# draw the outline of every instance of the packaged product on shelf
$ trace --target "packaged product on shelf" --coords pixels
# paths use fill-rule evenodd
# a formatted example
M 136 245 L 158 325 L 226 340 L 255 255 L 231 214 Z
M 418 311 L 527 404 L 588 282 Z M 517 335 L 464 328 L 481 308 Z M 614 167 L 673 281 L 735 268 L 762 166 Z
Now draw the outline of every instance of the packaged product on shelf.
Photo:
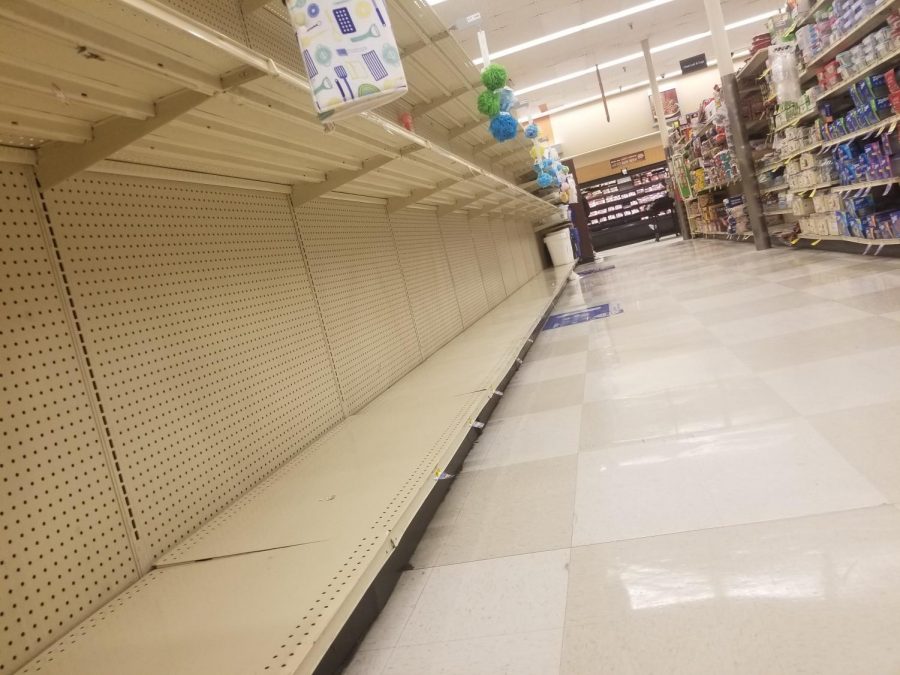
M 796 197 L 792 200 L 791 208 L 794 215 L 803 216 L 812 214 L 814 212 L 813 199 Z
M 792 42 L 774 45 L 770 50 L 769 65 L 771 76 L 771 80 L 778 103 L 783 105 L 789 102 L 796 102 L 801 98 L 803 93 L 801 87 L 798 65 Z
M 723 202 L 725 213 L 726 232 L 729 234 L 742 234 L 749 231 L 749 218 L 747 215 L 742 194 L 737 196 L 725 198 Z

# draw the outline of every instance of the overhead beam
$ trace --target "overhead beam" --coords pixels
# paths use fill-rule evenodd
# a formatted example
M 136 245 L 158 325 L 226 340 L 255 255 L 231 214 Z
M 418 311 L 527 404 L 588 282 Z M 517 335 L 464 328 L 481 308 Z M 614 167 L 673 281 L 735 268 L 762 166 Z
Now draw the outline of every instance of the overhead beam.
M 377 170 L 394 161 L 397 157 L 382 155 L 378 155 L 364 160 L 359 169 L 341 169 L 327 173 L 325 181 L 309 184 L 305 183 L 292 185 L 292 202 L 295 208 L 301 205 L 326 194 L 367 174 Z M 405 156 L 422 149 L 421 146 L 411 145 L 401 149 L 400 155 Z
M 447 179 L 437 183 L 433 188 L 422 188 L 412 191 L 407 197 L 391 198 L 387 199 L 387 213 L 393 213 L 423 200 L 460 182 L 460 179 Z
M 43 188 L 49 188 L 103 160 L 210 99 L 210 94 L 190 89 L 183 89 L 158 100 L 154 105 L 155 115 L 146 119 L 137 119 L 118 116 L 109 118 L 94 126 L 91 140 L 80 144 L 53 142 L 40 147 L 37 154 L 36 174 Z M 223 76 L 220 80 L 222 91 L 264 76 L 265 73 L 249 66 L 244 66 Z

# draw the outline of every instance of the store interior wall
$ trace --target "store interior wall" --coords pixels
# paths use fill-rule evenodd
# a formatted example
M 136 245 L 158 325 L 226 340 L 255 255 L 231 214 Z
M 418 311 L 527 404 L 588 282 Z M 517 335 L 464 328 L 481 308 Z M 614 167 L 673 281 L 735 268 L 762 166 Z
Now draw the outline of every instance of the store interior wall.
M 607 122 L 603 103 L 598 101 L 549 115 L 555 141 L 562 146 L 561 154 L 566 157 L 580 156 L 631 141 L 658 132 L 651 110 L 649 88 L 642 87 L 622 94 L 608 96 L 607 101 L 611 120 Z M 682 113 L 696 111 L 703 101 L 710 97 L 714 87 L 721 82 L 718 68 L 712 67 L 660 84 L 661 89 L 675 87 Z
M 16 432 L 4 437 L 6 502 L 18 510 L 5 537 L 17 553 L 6 564 L 12 612 L 1 621 L 11 637 L 0 660 L 6 673 L 14 670 L 150 569 L 155 559 L 302 451 L 342 419 L 353 414 L 538 273 L 542 267 L 538 242 L 529 223 L 499 213 L 437 217 L 435 208 L 411 208 L 389 215 L 384 203 L 320 198 L 294 209 L 289 194 L 88 172 L 41 192 L 30 166 L 0 163 L 0 182 L 9 198 L 0 203 L 0 220 L 9 244 L 3 251 L 2 303 L 4 406 Z M 45 538 L 49 517 L 61 536 Z
M 571 158 L 575 165 L 579 181 L 585 182 L 605 177 L 625 169 L 629 171 L 660 162 L 665 160 L 665 153 L 662 147 L 657 132 L 648 136 L 636 139 Z M 610 163 L 613 159 L 635 154 L 640 152 L 644 152 L 644 158 L 630 162 L 623 166 L 612 167 Z

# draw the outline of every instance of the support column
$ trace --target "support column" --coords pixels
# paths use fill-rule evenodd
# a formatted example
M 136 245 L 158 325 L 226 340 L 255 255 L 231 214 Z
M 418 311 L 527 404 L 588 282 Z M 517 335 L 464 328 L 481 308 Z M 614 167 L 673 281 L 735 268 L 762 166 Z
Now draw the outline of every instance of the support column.
M 586 208 L 583 195 L 579 195 L 579 200 L 571 210 L 573 223 L 579 234 L 581 254 L 580 259 L 581 263 L 593 262 L 595 259 L 590 229 L 587 221 Z M 568 167 L 577 185 L 578 181 L 574 161 L 572 160 L 566 160 L 561 163 Z
M 662 98 L 658 87 L 657 78 L 652 60 L 649 43 L 649 39 L 644 38 L 641 43 L 646 67 L 650 84 L 652 99 L 658 123 L 658 127 L 661 140 L 661 144 L 665 153 L 669 144 L 668 131 Z
M 721 78 L 723 98 L 727 109 L 736 157 L 741 177 L 741 185 L 744 201 L 757 250 L 768 249 L 771 245 L 767 225 L 763 211 L 749 142 L 740 107 L 740 98 L 737 81 L 734 71 L 733 60 L 726 31 L 720 0 L 704 0 L 707 15 Z

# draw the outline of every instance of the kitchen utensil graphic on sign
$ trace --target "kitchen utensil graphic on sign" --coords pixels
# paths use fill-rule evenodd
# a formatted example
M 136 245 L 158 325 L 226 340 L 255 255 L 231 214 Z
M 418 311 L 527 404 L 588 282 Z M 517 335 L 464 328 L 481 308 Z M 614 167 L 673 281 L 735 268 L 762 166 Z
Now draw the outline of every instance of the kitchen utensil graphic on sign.
M 327 126 L 337 121 L 386 104 L 408 92 L 400 53 L 390 20 L 390 9 L 384 0 L 282 0 L 296 32 L 304 68 L 310 80 L 310 91 L 318 119 Z
M 345 35 L 355 33 L 357 29 L 355 25 L 348 9 L 344 7 L 336 7 L 332 12 L 341 33 Z
M 309 78 L 311 79 L 316 77 L 318 73 L 317 69 L 310 54 L 308 50 L 303 50 L 303 58 L 304 62 L 307 72 Z
M 382 26 L 386 26 L 387 25 L 383 15 L 378 5 L 377 0 L 371 0 L 373 7 L 374 7 L 379 20 Z
M 333 84 L 329 77 L 325 77 L 319 86 L 314 89 L 313 94 L 317 94 L 323 91 L 333 89 Z
M 355 37 L 350 38 L 351 42 L 359 42 L 371 38 L 377 38 L 381 36 L 381 34 L 376 24 L 373 24 L 370 29 L 366 33 L 354 36 Z
M 319 45 L 316 49 L 315 54 L 315 60 L 320 64 L 324 66 L 330 65 L 332 59 L 332 55 L 331 51 L 328 47 L 323 45 Z
M 355 98 L 351 86 L 348 81 L 348 74 L 345 67 L 338 65 L 340 66 L 335 66 L 334 71 L 338 79 L 344 81 L 344 86 L 342 88 L 340 81 L 338 81 L 338 89 L 346 102 L 346 97 L 344 93 L 344 88 L 345 88 L 351 99 Z
M 376 52 L 374 50 L 363 53 L 362 58 L 376 82 L 388 77 L 388 73 L 378 56 Z

